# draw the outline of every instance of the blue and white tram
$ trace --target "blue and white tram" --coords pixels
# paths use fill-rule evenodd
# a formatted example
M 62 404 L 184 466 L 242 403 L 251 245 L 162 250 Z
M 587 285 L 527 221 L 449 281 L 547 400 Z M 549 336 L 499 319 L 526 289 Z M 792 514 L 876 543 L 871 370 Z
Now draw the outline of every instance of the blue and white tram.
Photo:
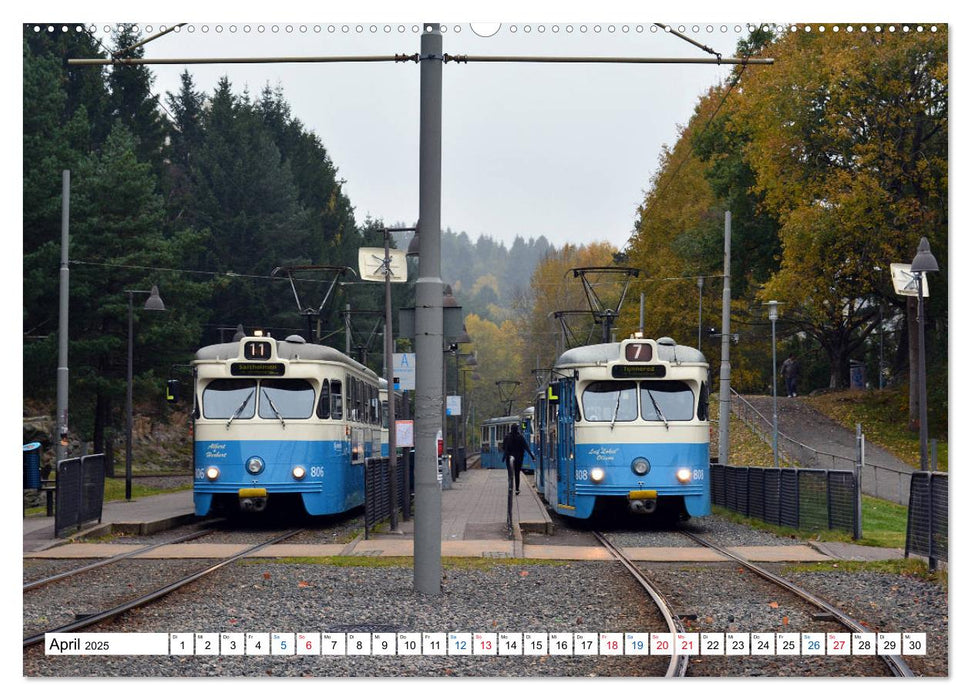
M 502 446 L 505 436 L 510 432 L 512 425 L 519 421 L 519 416 L 505 416 L 487 419 L 481 423 L 480 467 L 488 469 L 505 469 L 506 467 L 502 460 Z
M 308 515 L 339 514 L 364 503 L 364 459 L 381 455 L 382 435 L 379 378 L 372 371 L 333 348 L 307 343 L 297 335 L 281 341 L 257 333 L 235 342 L 206 346 L 197 351 L 193 364 L 195 372 L 193 424 L 194 446 L 194 498 L 196 515 L 205 515 L 214 509 L 262 511 L 272 499 L 299 498 Z
M 710 515 L 708 393 L 708 365 L 700 350 L 675 344 L 670 338 L 648 339 L 636 337 L 621 342 L 584 346 L 565 351 L 557 361 L 547 395 L 537 402 L 542 460 L 536 487 L 555 511 L 566 516 L 588 519 L 596 507 L 608 509 L 620 505 L 640 514 L 661 511 L 682 517 Z
M 522 414 L 488 419 L 481 424 L 480 467 L 490 469 L 505 469 L 502 447 L 505 437 L 511 430 L 512 426 L 518 424 L 522 433 L 534 455 L 538 455 L 533 439 L 533 415 L 534 407 L 528 407 Z M 522 469 L 528 473 L 532 473 L 535 469 L 535 462 L 528 452 L 524 454 Z

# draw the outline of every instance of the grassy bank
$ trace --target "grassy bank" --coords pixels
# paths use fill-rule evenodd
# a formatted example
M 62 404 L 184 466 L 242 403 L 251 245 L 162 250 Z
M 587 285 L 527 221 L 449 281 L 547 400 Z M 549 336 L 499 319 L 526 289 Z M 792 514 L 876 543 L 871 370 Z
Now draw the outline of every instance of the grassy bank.
M 868 443 L 877 445 L 915 467 L 920 464 L 920 452 L 919 433 L 908 430 L 907 398 L 906 393 L 899 389 L 829 392 L 806 398 L 809 405 L 848 429 L 855 431 L 857 423 L 861 425 Z M 929 439 L 937 439 L 937 468 L 941 471 L 948 471 L 948 450 L 947 435 L 931 434 Z

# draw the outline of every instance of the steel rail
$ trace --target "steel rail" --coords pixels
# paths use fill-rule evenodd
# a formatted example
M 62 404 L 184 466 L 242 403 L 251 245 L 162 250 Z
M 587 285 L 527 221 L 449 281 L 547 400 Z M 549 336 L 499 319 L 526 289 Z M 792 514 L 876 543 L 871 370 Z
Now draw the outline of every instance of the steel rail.
M 670 605 L 663 596 L 655 587 L 620 549 L 607 540 L 600 532 L 594 532 L 595 538 L 624 566 L 651 597 L 657 606 L 673 636 L 684 631 L 683 625 L 671 609 Z M 665 677 L 685 677 L 689 661 L 687 656 L 678 654 L 677 646 L 672 639 L 672 654 Z
M 213 532 L 214 528 L 207 528 L 184 535 L 165 542 L 149 545 L 129 552 L 123 553 L 48 577 L 23 584 L 23 592 L 35 589 L 53 582 L 95 569 L 129 558 L 142 554 L 160 547 L 192 540 Z
M 863 633 L 868 631 L 865 627 L 829 603 L 791 582 L 776 575 L 744 558 L 691 533 L 681 531 L 682 534 L 700 544 L 740 564 L 754 573 L 772 582 L 832 615 L 842 624 L 853 632 Z M 902 657 L 898 655 L 880 655 L 881 659 L 886 663 L 896 677 L 914 677 L 913 673 Z
M 83 618 L 74 622 L 37 634 L 25 637 L 22 646 L 26 648 L 44 642 L 46 634 L 50 634 L 72 632 L 115 617 L 120 614 L 154 601 L 225 566 L 268 546 L 290 538 L 302 532 L 303 528 L 282 534 L 262 543 L 252 546 L 241 552 L 154 591 L 104 611 Z

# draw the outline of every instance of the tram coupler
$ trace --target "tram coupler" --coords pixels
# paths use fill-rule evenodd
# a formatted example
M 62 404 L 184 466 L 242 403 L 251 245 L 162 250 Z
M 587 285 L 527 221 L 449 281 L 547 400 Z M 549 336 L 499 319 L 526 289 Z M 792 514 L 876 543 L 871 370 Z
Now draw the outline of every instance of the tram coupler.
M 647 515 L 654 513 L 657 508 L 657 499 L 631 499 L 629 502 L 629 508 L 632 513 Z

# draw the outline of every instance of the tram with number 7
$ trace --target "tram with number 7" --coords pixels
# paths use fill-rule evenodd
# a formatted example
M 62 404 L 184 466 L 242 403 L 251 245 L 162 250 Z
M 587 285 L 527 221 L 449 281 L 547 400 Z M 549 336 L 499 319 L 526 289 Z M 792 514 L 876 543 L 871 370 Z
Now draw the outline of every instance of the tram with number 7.
M 596 511 L 623 509 L 636 513 L 682 518 L 704 516 L 711 513 L 709 455 L 709 366 L 700 350 L 676 344 L 671 338 L 647 339 L 636 335 L 624 341 L 577 347 L 562 353 L 551 372 L 551 380 L 536 406 L 541 458 L 536 481 L 537 489 L 553 510 L 565 516 L 586 520 Z

